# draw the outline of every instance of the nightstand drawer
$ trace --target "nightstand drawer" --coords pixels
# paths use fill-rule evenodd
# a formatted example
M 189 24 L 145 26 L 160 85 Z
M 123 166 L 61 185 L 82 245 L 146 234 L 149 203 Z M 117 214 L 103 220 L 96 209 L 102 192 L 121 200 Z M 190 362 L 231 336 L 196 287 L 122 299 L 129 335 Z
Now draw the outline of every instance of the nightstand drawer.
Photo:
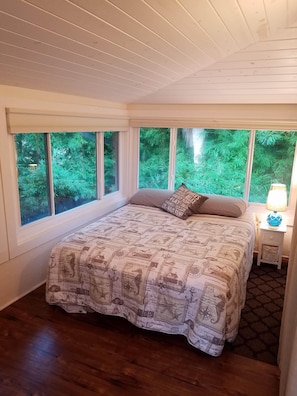
M 279 246 L 275 246 L 267 245 L 264 244 L 262 247 L 262 257 L 261 257 L 263 261 L 274 262 L 278 262 L 279 258 L 279 252 L 280 248 Z
M 261 222 L 259 230 L 260 232 L 259 236 L 258 253 L 257 264 L 258 266 L 262 263 L 260 262 L 276 265 L 278 269 L 281 269 L 282 259 L 282 253 L 284 237 L 286 230 L 286 225 L 283 223 L 280 227 L 270 228 L 266 222 Z
M 262 243 L 271 244 L 273 245 L 274 244 L 278 245 L 282 243 L 284 236 L 284 234 L 283 233 L 267 231 L 266 230 L 262 230 L 261 233 L 261 239 Z

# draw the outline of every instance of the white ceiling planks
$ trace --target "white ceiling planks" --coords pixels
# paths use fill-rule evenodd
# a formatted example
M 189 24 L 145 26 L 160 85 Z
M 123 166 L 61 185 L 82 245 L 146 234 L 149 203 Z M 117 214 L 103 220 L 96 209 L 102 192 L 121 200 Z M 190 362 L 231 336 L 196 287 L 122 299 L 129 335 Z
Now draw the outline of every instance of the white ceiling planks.
M 120 62 L 124 58 L 130 63 L 132 68 L 134 63 L 139 66 L 145 69 L 157 70 L 160 74 L 177 76 L 180 73 L 185 73 L 189 72 L 187 61 L 180 57 L 180 53 L 176 49 L 174 59 L 167 56 L 168 49 L 168 45 L 161 40 L 156 40 L 156 35 L 145 28 L 139 23 L 123 13 L 109 3 L 103 0 L 98 1 L 94 0 L 65 2 L 60 0 L 51 0 L 50 2 L 43 1 L 43 8 L 66 21 L 67 30 L 63 32 L 59 29 L 58 33 L 67 35 L 67 37 L 73 37 L 73 32 L 67 28 L 76 26 L 77 31 L 76 40 L 107 53 L 111 51 L 114 58 L 113 62 Z M 40 3 L 40 0 L 30 0 L 31 3 Z M 80 37 L 85 32 L 88 37 Z M 101 39 L 105 42 L 102 49 Z
M 208 36 L 185 8 L 181 7 L 180 3 L 170 0 L 140 2 L 136 0 L 125 2 L 118 0 L 111 0 L 111 2 L 119 7 L 125 12 L 131 15 L 148 29 L 154 32 L 157 40 L 166 43 L 166 55 L 171 58 L 177 55 L 176 60 L 185 58 L 186 61 L 190 61 L 189 66 L 196 68 L 213 59 L 221 55 L 219 50 L 209 36 Z M 156 45 L 152 40 L 149 45 L 155 46 Z M 197 62 L 199 59 L 199 65 Z
M 145 69 L 162 69 L 161 76 L 168 74 L 168 69 L 160 66 L 159 68 L 155 61 L 150 66 L 150 61 L 141 55 L 131 54 L 124 45 L 128 45 L 122 38 L 122 45 L 118 43 L 118 38 L 110 39 L 112 32 L 117 32 L 117 30 L 112 28 L 108 29 L 104 26 L 101 36 L 91 31 L 88 20 L 85 29 L 68 21 L 73 19 L 70 14 L 67 21 L 51 14 L 42 11 L 34 6 L 30 8 L 30 13 L 27 9 L 29 7 L 24 4 L 25 11 L 19 7 L 20 0 L 14 0 L 6 3 L 11 6 L 13 2 L 17 3 L 17 8 L 13 11 L 18 20 L 25 12 L 29 12 L 25 19 L 29 24 L 34 26 L 37 31 L 28 33 L 36 45 L 44 43 L 55 48 L 65 51 L 64 57 L 67 60 L 68 53 L 77 54 L 78 57 L 83 56 L 89 60 L 89 65 L 95 62 L 100 62 L 106 65 L 113 65 L 117 68 L 126 70 L 131 73 L 145 73 Z M 54 1 L 46 2 L 45 6 L 53 5 Z M 72 11 L 78 9 L 75 7 L 71 6 Z M 57 3 L 64 5 L 63 0 Z M 174 76 L 178 73 L 173 71 Z M 84 16 L 86 13 L 79 13 Z M 107 40 L 104 36 L 109 37 Z M 40 37 L 38 31 L 41 35 Z
M 297 103 L 297 0 L 112 0 L 0 0 L 0 84 L 72 94 L 123 103 L 175 103 L 179 104 L 224 103 Z
M 212 0 L 211 3 L 219 16 L 220 16 L 226 27 L 238 45 L 239 49 L 243 48 L 249 45 L 254 42 L 253 36 L 246 19 L 237 0 L 227 0 L 223 1 L 219 0 Z

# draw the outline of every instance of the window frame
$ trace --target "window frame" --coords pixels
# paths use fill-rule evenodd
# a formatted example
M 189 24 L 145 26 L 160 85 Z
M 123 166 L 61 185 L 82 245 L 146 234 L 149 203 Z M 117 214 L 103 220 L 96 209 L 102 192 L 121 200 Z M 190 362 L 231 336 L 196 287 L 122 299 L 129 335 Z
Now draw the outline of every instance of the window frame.
M 45 159 L 47 163 L 48 175 L 47 182 L 47 186 L 49 206 L 49 215 L 46 215 L 41 218 L 20 225 L 23 227 L 29 224 L 37 222 L 50 217 L 54 217 L 70 210 L 74 210 L 95 201 L 104 199 L 104 195 L 109 195 L 117 192 L 119 188 L 115 191 L 108 193 L 105 192 L 106 187 L 105 172 L 105 155 L 104 140 L 106 131 L 95 131 L 95 147 L 96 163 L 95 167 L 96 171 L 96 197 L 90 201 L 80 205 L 58 212 L 56 210 L 55 191 L 54 189 L 53 162 L 52 152 L 53 144 L 51 137 L 52 133 L 47 132 L 38 134 L 44 135 L 45 143 Z M 119 143 L 119 137 L 117 137 L 118 143 L 116 156 L 117 160 L 117 179 L 118 181 Z M 120 131 L 109 131 L 107 132 L 120 134 Z M 21 206 L 19 209 L 19 218 L 21 218 Z M 19 193 L 19 179 L 18 181 L 18 191 Z M 20 197 L 18 193 L 18 200 L 20 201 Z M 119 182 L 117 182 L 117 187 L 119 187 Z M 75 133 L 83 133 L 81 132 L 72 132 Z
M 8 243 L 6 225 L 6 220 L 4 204 L 3 186 L 2 179 L 1 162 L 0 164 L 0 264 L 8 260 Z
M 17 170 L 15 165 L 11 170 L 11 190 L 6 192 L 7 200 L 10 195 L 11 207 L 7 209 L 11 214 L 8 219 L 7 224 L 9 244 L 9 258 L 12 259 L 30 250 L 50 241 L 57 241 L 63 236 L 77 228 L 87 224 L 113 210 L 117 209 L 127 202 L 129 193 L 124 179 L 125 175 L 122 169 L 127 169 L 127 157 L 126 153 L 129 145 L 129 128 L 113 130 L 111 131 L 119 133 L 119 146 L 118 148 L 119 190 L 104 196 L 104 178 L 101 177 L 101 172 L 104 177 L 104 164 L 100 162 L 104 161 L 104 132 L 101 128 L 98 132 L 100 138 L 97 141 L 97 155 L 99 159 L 97 163 L 98 180 L 97 187 L 97 199 L 83 205 L 76 207 L 64 212 L 51 215 L 21 226 Z M 17 159 L 13 134 L 7 135 L 9 146 L 9 155 L 11 164 L 16 164 Z M 51 152 L 49 144 L 47 150 Z

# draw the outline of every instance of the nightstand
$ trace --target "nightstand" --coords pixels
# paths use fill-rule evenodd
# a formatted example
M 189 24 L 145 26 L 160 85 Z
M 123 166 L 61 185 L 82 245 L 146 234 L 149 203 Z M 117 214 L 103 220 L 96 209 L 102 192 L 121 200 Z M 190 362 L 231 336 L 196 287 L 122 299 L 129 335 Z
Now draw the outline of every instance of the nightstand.
M 261 221 L 260 227 L 258 253 L 257 263 L 258 267 L 261 263 L 266 263 L 276 265 L 278 269 L 281 269 L 282 259 L 282 255 L 284 236 L 286 232 L 286 226 L 283 222 L 279 227 L 270 227 L 266 221 Z

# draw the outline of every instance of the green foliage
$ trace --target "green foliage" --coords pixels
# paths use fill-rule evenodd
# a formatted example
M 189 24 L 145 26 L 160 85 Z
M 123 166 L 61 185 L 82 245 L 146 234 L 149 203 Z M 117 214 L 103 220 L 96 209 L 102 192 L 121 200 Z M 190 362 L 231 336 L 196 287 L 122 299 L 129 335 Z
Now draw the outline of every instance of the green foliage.
M 245 184 L 250 132 L 246 130 L 210 129 L 178 129 L 176 154 L 175 189 L 183 182 L 190 188 L 200 193 L 211 193 L 243 197 Z M 250 192 L 250 202 L 265 202 L 270 184 L 274 182 L 286 183 L 289 192 L 297 132 L 269 131 L 258 130 L 256 136 Z M 166 148 L 169 143 L 169 133 L 164 135 L 164 129 L 156 128 L 141 128 L 141 134 L 139 187 L 167 188 L 168 182 L 168 163 L 169 153 Z
M 207 135 L 206 144 L 207 149 L 206 158 L 203 159 L 203 163 L 207 161 L 207 168 L 211 173 L 212 177 L 209 185 L 212 189 L 212 193 L 242 197 L 243 193 L 246 172 L 246 168 L 248 149 L 248 141 L 249 135 L 248 131 L 237 130 L 235 131 L 225 130 L 215 131 L 209 130 Z
M 169 158 L 170 136 L 170 128 L 141 128 L 140 133 L 140 147 L 139 170 L 139 188 L 146 187 L 164 189 L 168 188 L 168 174 Z
M 79 133 L 53 133 L 49 134 L 51 145 L 51 163 L 52 169 L 55 213 L 59 213 L 97 199 L 97 171 L 96 132 L 81 132 Z M 38 219 L 50 215 L 50 186 L 47 156 L 47 134 L 40 133 L 38 134 L 19 134 L 15 136 L 15 140 L 17 156 L 19 192 L 20 197 L 21 219 L 22 225 Z M 105 194 L 118 190 L 118 132 L 104 132 L 104 160 Z
M 119 132 L 104 132 L 104 172 L 105 190 L 105 194 L 107 194 L 118 190 L 118 152 Z
M 47 185 L 48 173 L 46 157 L 46 139 L 44 134 L 28 134 L 24 135 L 20 134 L 15 136 L 15 140 L 17 155 L 18 182 L 21 214 L 21 224 L 25 224 L 31 221 L 41 218 L 50 214 L 49 207 L 49 199 L 47 191 Z
M 64 211 L 90 201 L 96 199 L 96 133 L 51 133 L 52 157 L 52 163 L 53 179 L 55 202 L 55 212 L 60 213 Z
M 260 202 L 264 203 L 266 200 L 269 188 L 271 183 L 281 183 L 286 184 L 288 192 L 290 190 L 291 178 L 294 155 L 297 138 L 297 132 L 273 131 L 266 131 L 260 130 L 256 132 L 256 139 L 254 152 L 253 167 L 250 192 L 250 201 L 255 202 Z
M 201 193 L 212 193 L 237 196 L 242 196 L 244 185 L 246 169 L 246 164 L 249 131 L 216 130 L 210 129 L 188 130 L 178 129 L 177 161 L 175 185 L 176 188 L 183 181 L 192 189 Z M 195 142 L 199 149 L 195 154 L 194 148 Z M 184 135 L 192 135 L 192 139 L 188 136 Z M 186 145 L 183 141 L 187 141 Z

